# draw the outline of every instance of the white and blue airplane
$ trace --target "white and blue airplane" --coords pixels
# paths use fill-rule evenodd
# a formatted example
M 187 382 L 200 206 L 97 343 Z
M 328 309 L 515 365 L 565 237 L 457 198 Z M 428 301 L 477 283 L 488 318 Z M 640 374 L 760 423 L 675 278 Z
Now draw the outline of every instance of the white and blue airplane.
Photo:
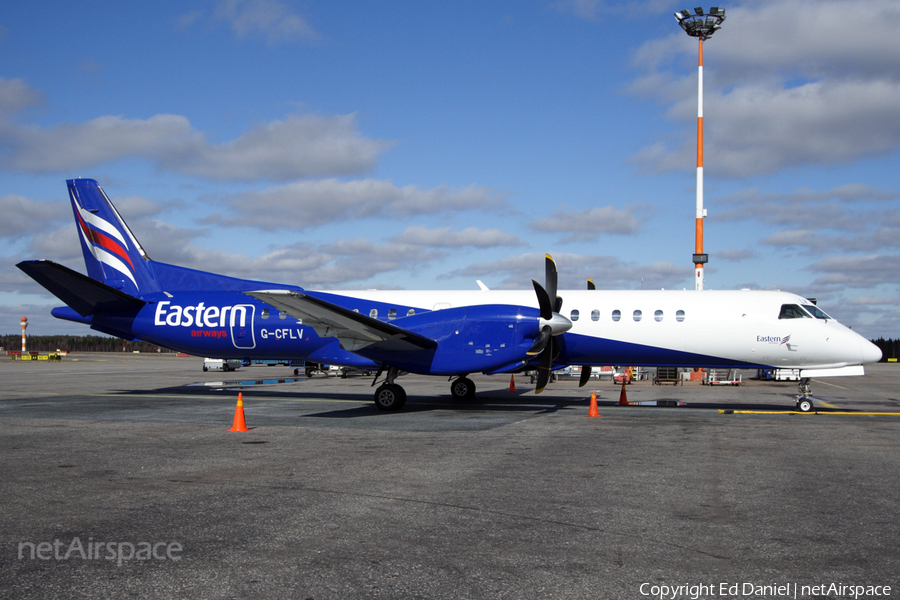
M 375 392 L 375 405 L 381 410 L 401 410 L 407 393 L 395 381 L 401 372 L 451 377 L 451 394 L 458 399 L 475 395 L 470 373 L 496 374 L 538 370 L 536 393 L 545 389 L 553 369 L 582 364 L 581 386 L 587 382 L 593 365 L 617 365 L 800 369 L 801 383 L 798 410 L 813 410 L 808 379 L 812 377 L 864 375 L 864 365 L 881 360 L 881 350 L 825 313 L 811 301 L 791 293 L 776 291 L 606 291 L 594 289 L 557 291 L 557 270 L 548 254 L 545 263 L 545 286 L 533 281 L 534 291 L 496 290 L 448 291 L 314 291 L 291 285 L 240 279 L 152 261 L 95 179 L 74 179 L 67 182 L 88 276 L 47 260 L 23 261 L 17 266 L 67 305 L 52 310 L 55 317 L 89 325 L 92 329 L 128 340 L 139 339 L 181 352 L 224 359 L 293 359 L 378 370 L 373 386 L 384 373 L 385 379 Z

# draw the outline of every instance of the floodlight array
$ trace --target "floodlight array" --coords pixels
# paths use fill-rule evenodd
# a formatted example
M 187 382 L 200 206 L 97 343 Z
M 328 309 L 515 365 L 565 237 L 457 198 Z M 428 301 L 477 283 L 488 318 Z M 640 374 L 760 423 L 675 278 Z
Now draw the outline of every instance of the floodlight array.
M 716 30 L 720 29 L 725 18 L 725 8 L 712 7 L 709 13 L 704 13 L 703 7 L 696 7 L 693 13 L 687 9 L 675 12 L 675 17 L 684 31 L 689 35 L 693 37 L 697 37 L 704 41 L 710 38 Z

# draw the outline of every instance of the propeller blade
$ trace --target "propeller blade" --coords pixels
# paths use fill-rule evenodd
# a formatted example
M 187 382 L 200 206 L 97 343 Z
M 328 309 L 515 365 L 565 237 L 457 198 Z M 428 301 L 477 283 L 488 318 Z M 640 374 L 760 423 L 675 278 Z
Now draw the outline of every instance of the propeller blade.
M 555 298 L 557 294 L 557 289 L 558 277 L 557 268 L 555 262 L 549 254 L 545 254 L 545 283 L 548 295 L 552 298 Z
M 534 280 L 532 280 L 533 285 L 537 296 L 540 309 L 540 317 L 546 321 L 551 320 L 553 312 L 549 294 L 541 285 Z
M 539 366 L 535 392 L 537 394 L 541 393 L 549 383 L 552 365 L 552 354 L 548 349 L 541 353 L 541 361 Z
M 596 287 L 592 279 L 588 278 L 587 281 L 587 289 L 590 290 L 596 290 Z
M 560 354 L 560 344 L 557 337 L 554 336 L 551 340 L 550 346 L 549 351 L 550 349 L 551 362 L 557 360 Z
M 591 375 L 591 365 L 583 365 L 582 368 L 581 374 L 579 382 L 579 387 L 584 387 L 589 380 Z
M 539 336 L 535 338 L 535 340 L 532 346 L 527 352 L 526 355 L 533 356 L 540 354 L 546 347 L 552 336 L 552 328 L 546 324 L 541 330 Z
M 558 289 L 558 272 L 555 262 L 549 254 L 545 254 L 545 284 L 547 293 L 551 300 L 552 304 L 553 312 L 559 312 L 562 307 L 562 299 L 557 295 Z

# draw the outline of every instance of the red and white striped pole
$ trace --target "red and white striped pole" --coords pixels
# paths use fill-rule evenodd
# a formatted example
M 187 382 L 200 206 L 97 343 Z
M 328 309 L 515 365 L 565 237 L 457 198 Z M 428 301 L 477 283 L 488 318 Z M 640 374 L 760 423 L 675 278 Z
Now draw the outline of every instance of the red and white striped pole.
M 708 257 L 703 251 L 703 220 L 706 216 L 706 211 L 703 206 L 703 41 L 713 35 L 721 26 L 725 19 L 725 8 L 711 7 L 709 14 L 705 14 L 701 7 L 696 7 L 693 14 L 687 9 L 675 12 L 675 17 L 681 27 L 688 35 L 699 39 L 698 86 L 697 180 L 696 187 L 696 199 L 695 252 L 692 258 L 695 266 L 695 290 L 704 290 L 704 266 L 708 261 Z
M 704 282 L 704 266 L 705 258 L 703 251 L 703 220 L 706 214 L 703 204 L 703 38 L 699 37 L 698 91 L 697 159 L 696 204 L 695 247 L 695 290 L 703 290 Z
M 26 329 L 28 324 L 27 317 L 23 316 L 21 319 L 22 339 L 22 347 L 21 351 L 23 355 L 27 353 L 26 348 Z

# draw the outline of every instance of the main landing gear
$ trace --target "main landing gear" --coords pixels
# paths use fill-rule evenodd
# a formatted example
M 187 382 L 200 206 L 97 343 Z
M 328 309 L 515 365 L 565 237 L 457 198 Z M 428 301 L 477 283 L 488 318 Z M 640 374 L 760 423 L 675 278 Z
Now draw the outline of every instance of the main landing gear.
M 374 401 L 377 408 L 384 411 L 400 411 L 405 404 L 407 397 L 404 388 L 393 382 L 399 374 L 399 370 L 392 367 L 387 367 L 385 381 L 375 390 Z M 466 376 L 459 376 L 451 382 L 451 394 L 455 400 L 469 399 L 474 397 L 476 389 L 475 384 Z M 381 374 L 386 369 L 382 367 L 376 375 L 372 385 L 374 386 Z
M 406 400 L 406 392 L 400 385 L 393 383 L 399 373 L 398 369 L 389 366 L 384 383 L 376 389 L 374 396 L 375 405 L 379 409 L 385 411 L 400 411 L 405 404 Z M 384 367 L 378 371 L 372 385 L 376 383 Z
M 465 376 L 460 376 L 451 383 L 451 394 L 455 400 L 460 400 L 473 398 L 476 390 L 475 385 L 472 381 Z
M 810 412 L 815 408 L 810 397 L 811 395 L 811 387 L 809 378 L 802 378 L 798 386 L 799 395 L 797 399 L 796 408 L 798 412 Z

